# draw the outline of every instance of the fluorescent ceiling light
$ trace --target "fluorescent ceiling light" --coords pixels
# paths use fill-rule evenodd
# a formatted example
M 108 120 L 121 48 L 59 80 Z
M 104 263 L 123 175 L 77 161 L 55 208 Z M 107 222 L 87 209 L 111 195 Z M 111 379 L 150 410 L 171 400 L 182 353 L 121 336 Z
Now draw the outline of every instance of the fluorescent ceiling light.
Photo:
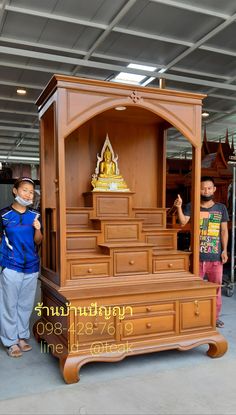
M 203 113 L 202 111 L 202 116 L 203 118 L 207 118 L 209 115 L 209 113 L 205 111 Z
M 117 82 L 129 83 L 136 84 L 134 85 L 140 84 L 141 81 L 146 78 L 146 76 L 128 73 L 124 72 L 120 72 L 112 81 Z
M 154 67 L 153 67 L 145 65 L 133 64 L 131 63 L 126 67 L 130 68 L 143 70 L 147 71 L 151 71 L 152 72 L 156 70 L 158 68 Z
M 114 82 L 120 82 L 137 85 L 142 85 L 144 86 L 150 82 L 155 78 L 148 80 L 149 78 L 145 75 L 134 74 L 125 72 L 120 72 L 116 77 L 111 80 Z M 133 64 L 131 63 L 126 66 L 129 68 L 135 69 L 148 71 L 152 72 L 156 70 L 156 67 L 149 66 L 145 65 Z M 143 84 L 142 80 L 143 81 L 145 82 Z M 146 81 L 143 80 L 147 79 L 146 80 Z

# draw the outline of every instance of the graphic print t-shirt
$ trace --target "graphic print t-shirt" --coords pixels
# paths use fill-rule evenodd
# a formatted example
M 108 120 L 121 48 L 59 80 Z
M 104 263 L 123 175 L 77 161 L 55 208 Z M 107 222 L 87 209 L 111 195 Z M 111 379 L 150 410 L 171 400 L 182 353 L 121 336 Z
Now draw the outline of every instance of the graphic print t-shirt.
M 229 221 L 228 213 L 225 205 L 220 203 L 216 203 L 210 208 L 200 208 L 200 261 L 221 261 L 221 254 L 222 250 L 220 233 L 221 227 L 221 223 Z M 191 205 L 190 203 L 186 205 L 184 210 L 184 214 L 191 217 Z

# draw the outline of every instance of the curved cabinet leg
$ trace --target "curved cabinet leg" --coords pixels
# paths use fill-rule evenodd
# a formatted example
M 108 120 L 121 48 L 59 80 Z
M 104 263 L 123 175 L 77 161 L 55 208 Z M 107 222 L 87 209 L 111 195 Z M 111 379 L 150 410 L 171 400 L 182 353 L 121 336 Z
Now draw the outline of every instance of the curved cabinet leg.
M 223 336 L 219 335 L 216 338 L 216 340 L 210 343 L 209 344 L 209 349 L 207 353 L 207 355 L 213 358 L 217 358 L 223 356 L 227 350 L 228 348 L 228 344 L 226 340 Z
M 73 356 L 66 356 L 68 357 L 60 358 L 60 370 L 65 381 L 65 382 L 69 384 L 78 382 L 80 378 L 79 375 L 79 370 L 82 365 L 82 359 L 79 359 L 77 355 L 77 357 Z

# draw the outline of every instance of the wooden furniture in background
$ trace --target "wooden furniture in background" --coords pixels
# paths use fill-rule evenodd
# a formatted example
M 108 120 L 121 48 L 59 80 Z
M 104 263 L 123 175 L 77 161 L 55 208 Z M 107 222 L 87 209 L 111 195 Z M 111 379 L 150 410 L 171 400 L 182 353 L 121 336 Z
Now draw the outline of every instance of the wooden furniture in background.
M 201 103 L 203 96 L 172 91 L 138 87 L 56 75 L 52 79 L 38 100 L 41 129 L 41 169 L 42 213 L 45 232 L 42 253 L 42 303 L 36 308 L 42 315 L 34 327 L 35 337 L 47 342 L 42 351 L 48 348 L 60 359 L 60 367 L 66 383 L 78 382 L 80 366 L 91 361 L 118 361 L 128 356 L 170 349 L 186 350 L 204 343 L 209 344 L 208 356 L 218 357 L 224 354 L 228 343 L 215 327 L 216 285 L 204 282 L 198 277 L 199 257 L 199 188 L 201 149 Z M 177 230 L 166 228 L 166 158 L 165 151 L 166 129 L 173 124 L 193 144 L 192 200 L 193 204 L 192 241 L 193 254 L 189 265 L 190 253 L 177 251 Z M 119 157 L 119 168 L 131 192 L 91 192 L 91 176 L 96 165 L 96 155 L 100 152 L 107 132 L 115 152 Z M 127 110 L 117 111 L 115 107 L 125 106 Z

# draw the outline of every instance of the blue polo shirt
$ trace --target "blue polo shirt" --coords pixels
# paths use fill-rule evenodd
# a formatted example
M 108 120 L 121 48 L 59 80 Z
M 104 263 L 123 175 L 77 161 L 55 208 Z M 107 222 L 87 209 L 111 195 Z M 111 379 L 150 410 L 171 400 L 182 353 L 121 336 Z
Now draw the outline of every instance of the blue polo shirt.
M 36 217 L 40 220 L 40 215 L 38 211 L 27 207 L 25 213 L 20 213 L 12 208 L 14 207 L 10 206 L 0 210 L 0 231 L 2 227 L 2 241 L 0 251 L 0 266 L 25 273 L 33 273 L 39 271 L 39 263 L 40 261 L 38 253 L 38 246 L 35 244 L 34 239 L 35 230 L 33 226 L 33 222 Z

